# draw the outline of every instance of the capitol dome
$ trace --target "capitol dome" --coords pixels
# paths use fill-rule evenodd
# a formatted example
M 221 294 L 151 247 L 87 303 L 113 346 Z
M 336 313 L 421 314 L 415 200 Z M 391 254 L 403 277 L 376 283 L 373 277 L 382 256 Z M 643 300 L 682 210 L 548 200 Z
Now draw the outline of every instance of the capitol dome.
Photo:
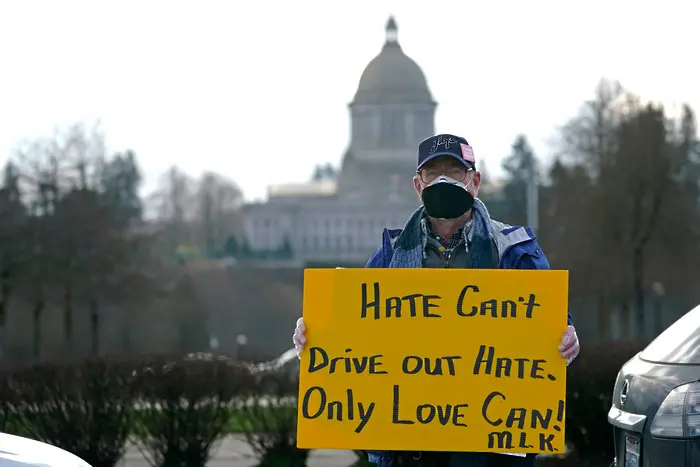
M 366 67 L 361 76 L 357 91 L 353 100 L 353 104 L 382 104 L 420 102 L 432 102 L 432 97 L 427 85 L 425 76 L 418 64 L 404 53 L 398 42 L 397 34 L 398 30 L 396 22 L 391 16 L 386 25 L 386 41 L 381 51 Z

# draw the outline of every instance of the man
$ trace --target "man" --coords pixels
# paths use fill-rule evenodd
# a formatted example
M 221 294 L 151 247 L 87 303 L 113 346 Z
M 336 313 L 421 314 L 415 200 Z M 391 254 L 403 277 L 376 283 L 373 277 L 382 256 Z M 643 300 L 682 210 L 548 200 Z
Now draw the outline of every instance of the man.
M 384 230 L 382 245 L 370 258 L 365 267 L 374 268 L 421 268 L 549 269 L 548 262 L 530 229 L 525 227 L 511 226 L 492 220 L 485 206 L 477 197 L 482 175 L 476 169 L 474 153 L 466 139 L 451 134 L 441 134 L 426 139 L 419 144 L 417 170 L 413 183 L 422 203 L 401 230 Z M 410 465 L 424 467 L 533 467 L 535 455 L 473 453 L 413 453 L 381 451 L 368 451 L 370 461 L 381 467 L 394 467 L 400 465 Z M 579 353 L 579 342 L 569 314 L 569 323 L 558 350 L 569 364 Z M 301 352 L 306 341 L 303 320 L 299 318 L 293 339 L 297 352 Z

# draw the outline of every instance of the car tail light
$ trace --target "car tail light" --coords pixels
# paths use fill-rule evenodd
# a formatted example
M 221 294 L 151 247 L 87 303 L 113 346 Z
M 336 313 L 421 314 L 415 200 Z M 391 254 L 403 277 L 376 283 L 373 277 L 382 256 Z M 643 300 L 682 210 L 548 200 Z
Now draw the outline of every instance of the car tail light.
M 664 400 L 655 415 L 651 425 L 650 431 L 653 436 L 670 438 L 689 437 L 700 437 L 700 382 L 695 382 L 682 385 L 673 389 Z

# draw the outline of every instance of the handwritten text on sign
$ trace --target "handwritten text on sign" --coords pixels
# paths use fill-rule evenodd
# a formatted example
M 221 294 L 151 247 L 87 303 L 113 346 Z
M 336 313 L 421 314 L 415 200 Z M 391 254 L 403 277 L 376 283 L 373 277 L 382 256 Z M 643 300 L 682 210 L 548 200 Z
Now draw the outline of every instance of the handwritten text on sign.
M 564 425 L 566 365 L 557 348 L 566 327 L 568 276 L 567 271 L 400 269 L 310 269 L 304 272 L 304 315 L 308 339 L 301 362 L 297 444 L 301 448 L 312 448 L 425 451 L 555 452 L 564 450 Z

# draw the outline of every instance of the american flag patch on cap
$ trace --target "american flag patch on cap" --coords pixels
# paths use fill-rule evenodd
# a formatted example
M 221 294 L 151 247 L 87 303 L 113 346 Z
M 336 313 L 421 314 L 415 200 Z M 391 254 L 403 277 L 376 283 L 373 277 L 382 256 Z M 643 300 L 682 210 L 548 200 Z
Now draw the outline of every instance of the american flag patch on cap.
M 475 163 L 475 159 L 472 147 L 469 145 L 460 143 L 461 150 L 462 156 L 464 160 L 473 164 Z

